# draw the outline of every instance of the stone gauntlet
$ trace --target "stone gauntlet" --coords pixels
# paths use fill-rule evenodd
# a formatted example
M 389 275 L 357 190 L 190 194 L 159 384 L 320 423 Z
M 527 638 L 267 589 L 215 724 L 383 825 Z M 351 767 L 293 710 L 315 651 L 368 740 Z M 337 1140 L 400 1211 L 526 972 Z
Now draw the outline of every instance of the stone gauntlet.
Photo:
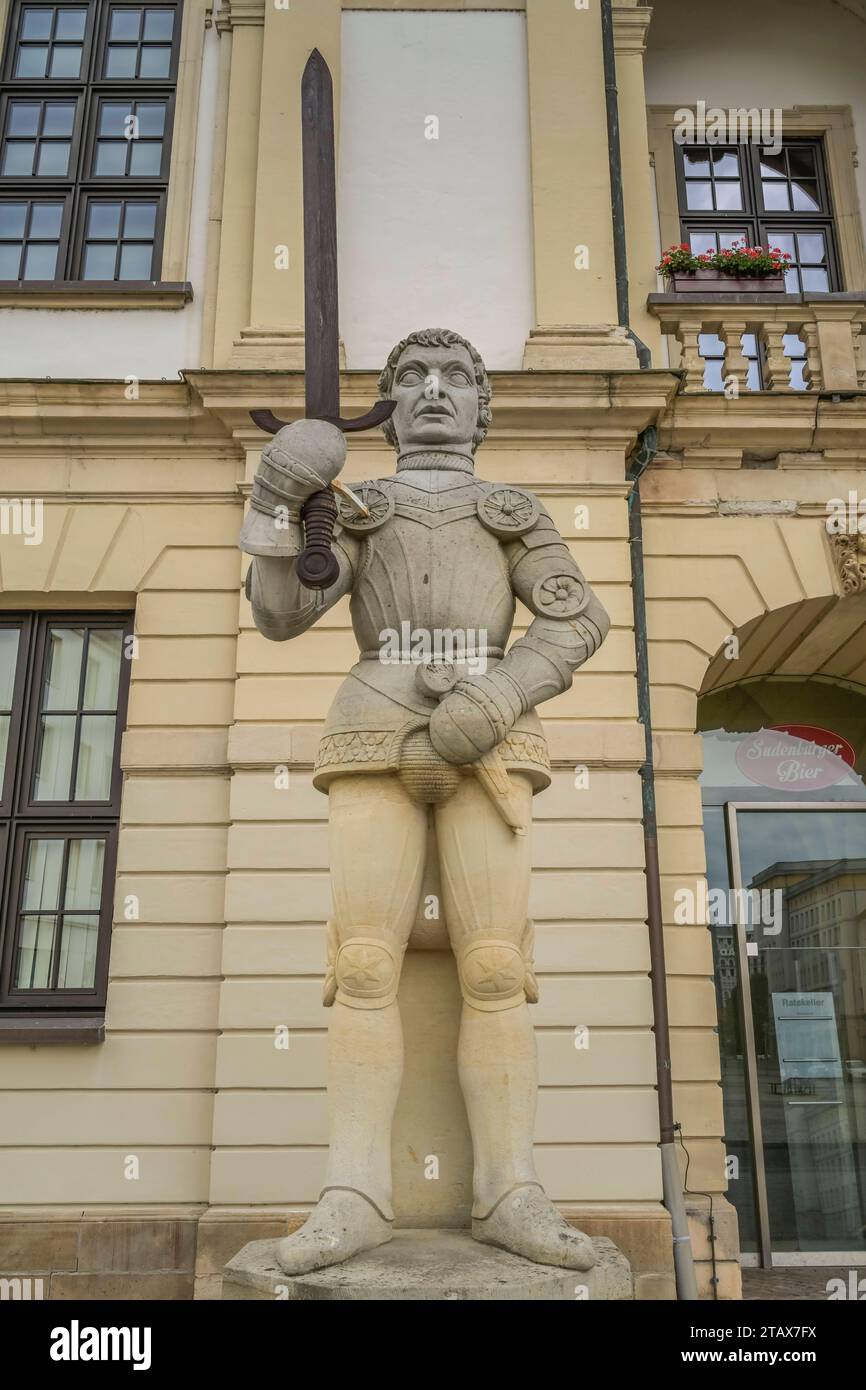
M 304 503 L 315 493 L 327 487 L 340 471 L 346 459 L 345 437 L 337 427 L 321 420 L 301 420 L 282 428 L 265 448 L 254 481 L 249 510 L 241 530 L 239 548 L 249 555 L 271 557 L 290 557 L 301 553 L 304 544 L 301 514 Z
M 429 735 L 435 749 L 448 763 L 463 764 L 474 762 L 492 749 L 504 739 L 516 721 L 530 706 L 520 685 L 500 665 L 488 674 L 459 681 L 452 692 L 442 699 L 430 720 Z

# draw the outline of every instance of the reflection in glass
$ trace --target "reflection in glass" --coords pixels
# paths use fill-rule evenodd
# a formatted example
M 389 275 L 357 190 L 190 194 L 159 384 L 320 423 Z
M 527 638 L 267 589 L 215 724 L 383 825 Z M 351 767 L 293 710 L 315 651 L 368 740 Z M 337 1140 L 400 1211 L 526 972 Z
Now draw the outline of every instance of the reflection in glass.
M 40 722 L 39 756 L 34 783 L 34 801 L 69 801 L 74 742 L 76 715 L 64 715 L 42 715 Z
M 106 801 L 110 799 L 115 729 L 115 717 L 111 715 L 82 715 L 80 727 L 80 740 L 76 775 L 75 800 Z
M 118 630 L 107 630 L 93 629 L 90 633 L 84 691 L 83 710 L 113 710 L 117 708 L 122 641 L 122 632 Z
M 84 642 L 84 628 L 51 628 L 49 633 L 43 708 L 50 710 L 74 710 L 78 708 L 81 667 Z
M 57 988 L 76 989 L 93 987 L 95 979 L 99 919 L 97 914 L 76 914 L 64 915 L 61 936 Z
M 56 923 L 56 916 L 28 916 L 21 919 L 16 957 L 13 974 L 13 987 L 20 989 L 48 989 L 51 983 L 51 965 Z
M 69 844 L 67 876 L 64 897 L 64 908 L 83 911 L 98 910 L 100 905 L 105 848 L 105 840 L 100 838 L 72 839 Z
M 40 911 L 57 909 L 59 900 L 64 845 L 62 839 L 34 839 L 29 840 L 25 869 L 22 902 L 22 911 Z

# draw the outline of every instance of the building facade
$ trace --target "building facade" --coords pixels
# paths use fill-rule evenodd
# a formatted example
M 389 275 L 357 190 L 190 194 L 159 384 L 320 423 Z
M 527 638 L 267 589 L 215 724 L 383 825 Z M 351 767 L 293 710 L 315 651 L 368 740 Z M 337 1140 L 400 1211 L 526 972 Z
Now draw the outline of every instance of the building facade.
M 653 737 L 675 1114 L 701 1296 L 739 1298 L 741 1261 L 865 1259 L 866 963 L 862 874 L 866 853 L 866 521 L 859 527 L 866 441 L 866 169 L 856 152 L 866 136 L 866 6 L 859 0 L 732 0 L 720 17 L 708 0 L 612 4 L 624 219 L 620 237 L 606 101 L 602 1 L 222 0 L 0 0 L 0 960 L 0 1274 L 43 1278 L 50 1297 L 218 1297 L 222 1265 L 248 1240 L 299 1224 L 317 1197 L 326 1155 L 324 966 L 328 901 L 326 801 L 310 781 L 319 728 L 355 647 L 344 603 L 297 642 L 269 644 L 253 629 L 237 538 L 264 439 L 250 410 L 297 419 L 304 411 L 300 76 L 314 46 L 329 62 L 337 98 L 343 413 L 367 409 L 388 350 L 411 329 L 442 324 L 472 339 L 492 372 L 494 420 L 478 473 L 537 491 L 611 616 L 612 633 L 570 691 L 543 706 L 554 784 L 535 799 L 534 883 L 540 1072 L 537 1167 L 549 1193 L 590 1234 L 608 1234 L 632 1260 L 638 1298 L 674 1297 L 670 1220 L 662 1199 L 641 780 L 645 759 L 629 534 L 630 462 L 641 439 L 656 450 L 640 483 Z M 421 931 L 401 981 L 408 1064 L 394 1136 L 397 1214 L 425 1225 L 463 1225 L 470 1205 L 471 1151 L 453 1062 L 459 993 L 450 951 L 424 948 Z M 784 290 L 671 291 L 656 275 L 660 252 L 675 242 L 712 250 L 738 242 L 779 245 L 792 256 Z M 378 433 L 351 440 L 346 481 L 392 472 L 392 453 Z

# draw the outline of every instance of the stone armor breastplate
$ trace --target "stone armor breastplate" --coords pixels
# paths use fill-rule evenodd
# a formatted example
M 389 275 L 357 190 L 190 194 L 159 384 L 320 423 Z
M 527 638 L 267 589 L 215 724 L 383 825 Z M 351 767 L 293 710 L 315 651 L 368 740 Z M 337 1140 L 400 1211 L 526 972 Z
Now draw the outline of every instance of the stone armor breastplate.
M 340 688 L 327 719 L 313 782 L 324 791 L 333 777 L 347 771 L 381 771 L 398 766 L 401 743 L 408 733 L 426 723 L 435 708 L 436 698 L 419 688 L 417 665 L 438 655 L 453 659 L 469 673 L 492 668 L 502 657 L 513 627 L 515 601 L 502 542 L 479 514 L 495 485 L 457 471 L 416 469 L 354 488 L 372 513 L 364 520 L 340 499 L 340 535 L 345 533 L 347 552 L 351 545 L 355 575 L 350 606 L 353 628 L 361 656 Z M 538 716 L 531 710 L 514 728 L 499 750 L 507 763 L 532 773 L 537 787 L 547 785 L 549 762 Z

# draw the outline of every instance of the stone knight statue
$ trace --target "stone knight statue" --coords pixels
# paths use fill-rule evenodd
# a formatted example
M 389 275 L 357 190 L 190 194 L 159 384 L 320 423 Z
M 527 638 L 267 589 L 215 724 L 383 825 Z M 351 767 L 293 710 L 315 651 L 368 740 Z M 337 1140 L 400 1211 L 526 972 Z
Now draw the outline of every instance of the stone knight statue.
M 294 569 L 303 544 L 301 508 L 336 478 L 347 456 L 343 433 L 325 421 L 303 420 L 281 428 L 263 452 L 240 545 L 253 559 L 245 582 L 257 629 L 274 642 L 300 636 L 347 593 L 360 654 L 329 711 L 313 781 L 329 798 L 330 862 L 333 896 L 324 1002 L 330 1009 L 328 1087 L 331 1130 L 326 1184 L 305 1225 L 278 1245 L 278 1262 L 291 1275 L 337 1263 L 390 1240 L 392 1229 L 390 1133 L 402 1075 L 402 1032 L 397 996 L 401 966 L 421 896 L 429 817 L 435 821 L 444 912 L 463 997 L 457 1062 L 474 1152 L 472 1236 L 543 1264 L 585 1271 L 595 1263 L 592 1242 L 566 1222 L 542 1190 L 532 1158 L 537 1082 L 536 1045 L 528 1005 L 537 999 L 529 909 L 531 798 L 550 782 L 547 748 L 535 706 L 564 691 L 607 634 L 609 621 L 545 509 L 530 491 L 477 478 L 474 455 L 491 425 L 490 382 L 478 351 L 454 331 L 414 332 L 394 348 L 380 377 L 380 395 L 397 403 L 384 433 L 397 452 L 396 474 L 357 487 L 363 510 L 342 492 L 333 544 L 340 577 L 322 593 L 303 587 Z M 506 651 L 518 598 L 534 615 L 527 632 Z M 394 655 L 393 634 L 411 634 L 411 650 Z

